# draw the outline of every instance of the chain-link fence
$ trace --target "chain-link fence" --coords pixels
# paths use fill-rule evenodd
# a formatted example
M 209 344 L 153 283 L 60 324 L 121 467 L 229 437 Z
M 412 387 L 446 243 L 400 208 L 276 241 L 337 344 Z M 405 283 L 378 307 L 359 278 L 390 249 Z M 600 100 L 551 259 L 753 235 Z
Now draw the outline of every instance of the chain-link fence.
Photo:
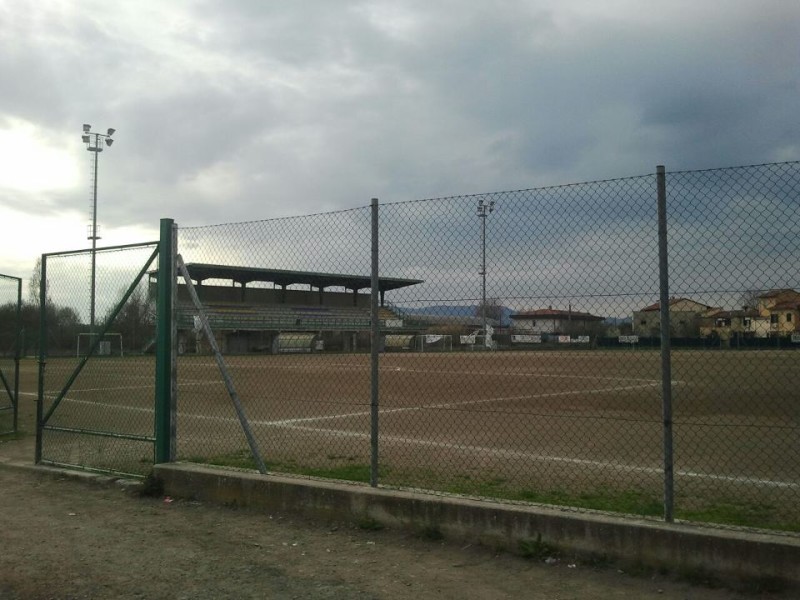
M 370 319 L 368 294 L 370 267 L 370 209 L 360 209 L 345 212 L 220 226 L 179 229 L 178 250 L 190 274 L 259 447 L 269 469 L 343 478 L 354 472 L 358 478 L 368 478 L 370 458 L 370 420 L 369 333 Z M 211 352 L 208 336 L 201 326 L 185 283 L 178 285 L 178 458 L 252 467 L 251 454 L 229 395 Z M 360 294 L 352 292 L 361 284 Z
M 256 466 L 235 409 L 237 401 L 246 415 L 256 449 L 271 470 L 500 499 L 795 531 L 800 531 L 797 384 L 800 339 L 800 254 L 799 231 L 800 163 L 784 163 L 732 169 L 674 173 L 537 189 L 396 203 L 330 214 L 179 230 L 178 248 L 194 286 L 181 279 L 177 295 L 179 366 L 178 458 L 234 466 Z M 211 355 L 211 336 L 224 357 L 224 378 Z M 195 289 L 201 305 L 193 303 L 189 287 Z
M 141 474 L 149 472 L 153 463 L 156 299 L 152 277 L 157 265 L 157 242 L 43 255 L 39 270 L 34 273 L 32 289 L 38 290 L 40 313 L 39 343 L 40 353 L 40 401 L 38 405 L 37 461 L 96 470 Z
M 22 282 L 20 278 L 0 274 L 0 435 L 16 432 L 18 423 L 19 371 L 21 324 L 21 298 Z

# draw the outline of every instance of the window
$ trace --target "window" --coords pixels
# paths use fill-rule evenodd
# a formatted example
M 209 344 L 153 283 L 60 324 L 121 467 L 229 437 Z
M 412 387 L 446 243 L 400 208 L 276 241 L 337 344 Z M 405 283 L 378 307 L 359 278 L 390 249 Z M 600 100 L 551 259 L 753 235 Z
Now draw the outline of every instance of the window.
M 646 319 L 642 319 L 640 322 L 640 323 L 642 326 L 646 326 L 647 325 L 647 321 Z
M 743 320 L 744 327 L 748 328 L 751 327 L 751 322 L 752 324 L 751 318 L 747 317 L 746 316 Z
M 791 313 L 787 313 L 786 316 L 786 322 L 792 322 L 792 315 Z
M 532 320 L 531 322 L 531 326 L 534 327 L 536 326 L 537 322 L 536 320 Z
M 770 323 L 773 324 L 777 324 L 778 322 L 778 315 L 776 314 L 771 314 L 770 317 Z

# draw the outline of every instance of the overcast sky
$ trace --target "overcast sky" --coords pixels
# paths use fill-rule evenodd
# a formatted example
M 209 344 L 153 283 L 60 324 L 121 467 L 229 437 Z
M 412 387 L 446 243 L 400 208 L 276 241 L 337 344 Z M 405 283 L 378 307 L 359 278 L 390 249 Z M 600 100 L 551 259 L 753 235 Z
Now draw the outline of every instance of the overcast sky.
M 80 140 L 84 122 L 97 131 L 116 128 L 115 144 L 100 155 L 98 216 L 103 245 L 155 239 L 159 217 L 171 217 L 184 226 L 262 219 L 365 206 L 374 195 L 385 202 L 523 188 L 651 173 L 658 163 L 672 171 L 800 159 L 800 3 L 791 0 L 643 1 L 639 0 L 355 1 L 47 1 L 0 0 L 0 273 L 27 277 L 41 252 L 86 247 L 91 195 L 90 155 Z

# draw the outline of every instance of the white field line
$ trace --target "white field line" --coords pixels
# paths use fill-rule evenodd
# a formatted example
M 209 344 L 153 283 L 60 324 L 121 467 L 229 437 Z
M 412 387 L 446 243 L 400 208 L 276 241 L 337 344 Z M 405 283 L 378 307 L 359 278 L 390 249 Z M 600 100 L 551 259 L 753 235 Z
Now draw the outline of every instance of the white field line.
M 69 392 L 87 392 L 110 391 L 135 390 L 137 389 L 152 390 L 154 385 L 123 386 L 94 388 L 71 388 Z M 210 380 L 206 381 L 198 380 L 192 381 L 182 381 L 179 386 L 208 385 L 223 385 L 223 380 Z M 53 399 L 58 395 L 49 390 L 45 392 L 45 397 L 49 399 Z M 29 396 L 38 397 L 38 393 L 24 392 L 20 392 L 19 396 Z M 77 400 L 71 400 L 73 403 Z
M 512 458 L 559 464 L 568 464 L 636 473 L 659 475 L 663 472 L 662 468 L 622 464 L 614 461 L 604 461 L 552 455 L 515 450 L 438 441 L 419 438 L 384 434 L 380 436 L 381 441 L 426 447 L 442 448 L 488 456 L 503 458 Z M 349 414 L 275 421 L 251 420 L 250 425 L 284 428 L 342 438 L 369 439 L 370 433 L 305 426 L 298 423 L 314 420 L 327 420 L 339 418 L 370 415 L 369 411 Z M 676 470 L 675 476 L 712 481 L 718 481 L 784 489 L 800 489 L 800 483 L 743 476 L 722 475 L 688 470 Z M 118 405 L 66 398 L 71 403 L 97 405 L 135 412 L 154 413 L 152 408 Z M 238 418 L 179 413 L 179 418 L 207 421 L 223 422 L 238 425 Z M 432 407 L 407 407 L 403 408 L 380 410 L 381 414 L 420 410 Z M 467 402 L 474 403 L 501 400 L 501 398 Z M 520 396 L 503 399 L 508 400 L 535 396 Z M 577 392 L 564 392 L 559 395 Z
M 501 397 L 487 398 L 409 407 L 403 407 L 388 409 L 379 409 L 380 416 L 408 412 L 415 412 L 459 407 L 472 405 L 531 399 L 559 397 L 574 395 L 595 394 L 653 387 L 658 384 L 650 383 L 640 385 L 587 390 L 573 390 L 569 391 Z M 371 411 L 361 411 L 352 413 L 296 418 L 274 421 L 266 421 L 261 424 L 281 426 L 318 421 L 326 421 L 370 415 Z
M 615 462 L 557 456 L 514 450 L 445 442 L 389 435 L 380 435 L 381 441 L 448 449 L 503 458 L 513 458 L 562 464 L 568 464 L 616 470 L 621 471 L 659 475 L 664 473 L 662 468 L 630 465 Z M 682 477 L 739 483 L 770 487 L 793 489 L 800 489 L 800 483 L 740 476 L 719 475 L 678 469 L 675 474 Z M 349 438 L 370 439 L 369 433 L 301 426 L 290 426 L 295 430 L 310 432 Z
M 487 398 L 429 405 L 380 409 L 380 414 L 385 415 L 409 412 L 416 412 L 433 409 L 443 409 L 470 405 L 529 399 L 535 399 L 591 393 L 602 393 L 630 389 L 652 387 L 657 384 L 646 384 L 634 386 L 627 386 L 623 388 L 609 388 L 589 391 L 577 390 L 530 395 Z M 369 416 L 371 413 L 368 409 L 356 412 L 307 417 L 303 417 L 269 421 L 265 420 L 250 420 L 251 424 L 263 426 L 291 426 L 298 423 L 318 422 Z M 153 411 L 152 408 L 133 407 L 111 403 L 65 398 L 65 401 L 75 404 L 86 404 L 98 406 L 118 408 L 122 410 Z M 201 415 L 186 413 L 179 413 L 180 417 L 192 418 L 202 420 L 239 421 L 234 419 L 209 415 Z M 128 388 L 115 388 L 119 389 L 130 389 Z

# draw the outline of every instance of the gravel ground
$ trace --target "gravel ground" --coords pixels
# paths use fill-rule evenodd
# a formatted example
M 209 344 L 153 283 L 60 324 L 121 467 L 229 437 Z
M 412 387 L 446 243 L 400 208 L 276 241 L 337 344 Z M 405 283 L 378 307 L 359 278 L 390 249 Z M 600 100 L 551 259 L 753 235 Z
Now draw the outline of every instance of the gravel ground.
M 394 599 L 447 598 L 469 599 L 508 598 L 576 599 L 655 598 L 716 600 L 757 596 L 692 585 L 659 575 L 624 573 L 613 567 L 576 564 L 564 559 L 556 561 L 528 560 L 477 546 L 461 546 L 442 541 L 425 540 L 395 531 L 367 531 L 349 525 L 322 523 L 165 498 L 142 498 L 119 484 L 100 478 L 83 478 L 20 466 L 31 462 L 32 440 L 0 441 L 0 599 L 166 598 L 175 599 L 213 598 Z

